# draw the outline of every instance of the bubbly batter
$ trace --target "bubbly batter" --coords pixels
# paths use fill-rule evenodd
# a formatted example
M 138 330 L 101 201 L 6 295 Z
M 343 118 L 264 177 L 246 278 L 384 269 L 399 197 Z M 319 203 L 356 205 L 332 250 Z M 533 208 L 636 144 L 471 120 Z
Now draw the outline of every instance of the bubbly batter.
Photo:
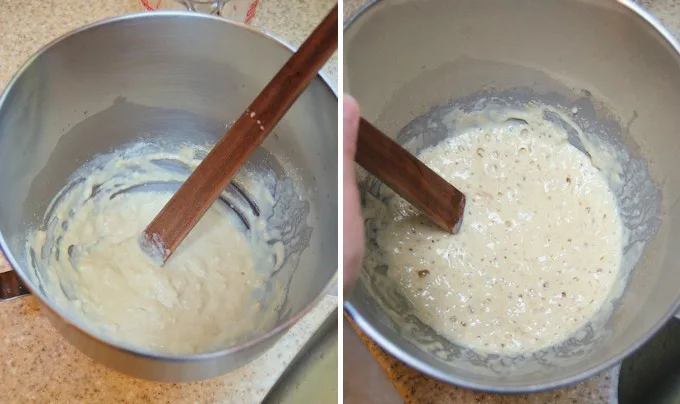
M 245 207 L 239 207 L 251 228 L 248 232 L 233 210 L 218 199 L 166 264 L 161 268 L 142 252 L 137 243 L 138 236 L 172 195 L 172 185 L 176 186 L 200 160 L 195 158 L 196 149 L 186 148 L 176 153 L 118 153 L 83 168 L 54 200 L 48 217 L 49 227 L 44 231 L 35 231 L 27 247 L 33 251 L 34 265 L 40 268 L 42 286 L 50 299 L 97 331 L 122 342 L 154 351 L 177 353 L 189 353 L 221 348 L 239 342 L 258 331 L 272 326 L 276 319 L 276 297 L 265 304 L 266 281 L 281 260 L 282 246 L 268 239 L 264 225 Z M 261 195 L 256 200 L 266 204 L 271 195 L 252 177 L 248 187 Z
M 539 119 L 526 122 L 510 121 L 473 127 L 420 153 L 419 158 L 468 196 L 460 234 L 446 235 L 401 198 L 391 198 L 386 205 L 369 197 L 366 208 L 378 216 L 378 225 L 369 236 L 375 243 L 371 254 L 380 256 L 375 261 L 388 265 L 387 276 L 398 284 L 402 294 L 410 301 L 417 317 L 447 339 L 482 352 L 509 354 L 527 353 L 561 342 L 591 319 L 607 300 L 618 275 L 622 254 L 622 228 L 615 199 L 604 176 L 585 154 L 568 143 L 566 134 L 552 123 Z

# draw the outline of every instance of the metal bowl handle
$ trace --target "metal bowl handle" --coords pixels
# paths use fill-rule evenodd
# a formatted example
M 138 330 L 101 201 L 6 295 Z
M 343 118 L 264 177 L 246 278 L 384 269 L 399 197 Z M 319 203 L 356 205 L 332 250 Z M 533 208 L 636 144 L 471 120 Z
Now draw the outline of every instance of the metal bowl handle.
M 0 302 L 9 300 L 20 297 L 31 293 L 24 285 L 20 279 L 17 275 L 15 271 L 11 270 L 6 272 L 0 273 Z

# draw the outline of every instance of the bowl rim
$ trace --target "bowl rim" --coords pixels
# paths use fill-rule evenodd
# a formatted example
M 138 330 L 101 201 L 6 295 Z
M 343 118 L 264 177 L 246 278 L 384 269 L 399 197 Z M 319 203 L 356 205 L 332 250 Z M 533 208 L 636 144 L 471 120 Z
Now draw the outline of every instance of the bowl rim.
M 344 303 L 344 309 L 349 316 L 368 337 L 390 354 L 407 365 L 437 380 L 465 388 L 484 392 L 505 394 L 536 393 L 576 384 L 611 368 L 617 368 L 624 359 L 640 348 L 668 322 L 680 309 L 680 298 L 669 309 L 641 338 L 631 345 L 620 350 L 609 359 L 598 364 L 590 365 L 584 371 L 553 380 L 535 384 L 498 385 L 490 383 L 482 383 L 472 382 L 462 377 L 455 376 L 442 371 L 407 353 L 399 347 L 397 343 L 389 339 L 370 323 L 358 307 L 352 303 L 352 297 L 351 292 Z M 632 17 L 640 19 L 654 30 L 660 36 L 660 40 L 670 46 L 677 56 L 680 57 L 680 41 L 650 12 L 632 0 L 616 0 L 611 2 L 621 4 L 622 10 L 632 13 Z M 344 22 L 343 32 L 346 32 L 370 10 L 382 0 L 369 0 Z M 613 384 L 618 390 L 618 378 Z
M 49 310 L 57 315 L 59 319 L 82 335 L 138 358 L 169 362 L 196 362 L 207 361 L 242 352 L 273 339 L 274 341 L 314 308 L 331 290 L 338 279 L 338 266 L 329 281 L 312 300 L 297 313 L 267 332 L 245 342 L 231 347 L 205 352 L 186 354 L 178 354 L 162 353 L 137 347 L 131 344 L 115 340 L 105 335 L 100 335 L 83 326 L 68 313 L 49 301 L 29 280 L 23 272 L 15 269 L 21 267 L 10 251 L 3 235 L 0 232 L 0 250 L 6 257 L 9 264 L 33 295 Z M 220 17 L 202 13 L 176 10 L 146 11 L 132 13 L 106 18 L 70 31 L 49 42 L 29 57 L 13 75 L 0 96 L 0 109 L 1 111 L 13 88 L 34 61 L 64 40 L 90 30 L 133 20 L 173 18 L 186 18 L 199 19 L 231 25 L 267 39 L 293 54 L 297 49 L 276 35 L 245 24 Z M 321 82 L 337 100 L 338 96 L 337 90 L 325 72 L 319 71 L 318 76 Z

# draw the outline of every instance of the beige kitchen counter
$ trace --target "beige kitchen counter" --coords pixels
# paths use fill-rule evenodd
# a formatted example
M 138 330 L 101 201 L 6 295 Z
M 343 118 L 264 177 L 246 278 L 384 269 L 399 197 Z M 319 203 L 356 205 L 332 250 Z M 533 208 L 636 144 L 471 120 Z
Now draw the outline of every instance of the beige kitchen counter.
M 497 395 L 473 391 L 446 384 L 430 378 L 395 358 L 376 344 L 352 323 L 357 333 L 397 391 L 406 403 L 438 403 L 447 404 L 486 403 L 490 404 L 569 403 L 588 404 L 613 403 L 617 402 L 617 394 L 619 365 L 579 384 L 543 393 L 514 395 Z M 680 36 L 680 3 L 676 0 L 643 0 L 639 2 L 660 19 L 676 36 Z M 344 0 L 344 17 L 348 18 L 367 2 L 366 0 Z
M 322 321 L 337 305 L 337 297 L 327 296 L 318 306 L 293 328 L 268 352 L 249 365 L 227 375 L 204 382 L 181 384 L 152 383 L 129 377 L 108 369 L 85 356 L 63 339 L 49 323 L 33 296 L 0 303 L 0 403 L 30 403 L 153 402 L 181 403 L 186 402 L 252 403 L 260 401 L 298 351 Z M 4 88 L 14 72 L 39 48 L 59 36 L 75 28 L 112 16 L 143 10 L 138 0 L 0 0 L 0 88 Z M 332 6 L 334 0 L 300 0 L 290 3 L 285 0 L 260 0 L 261 5 L 252 25 L 264 29 L 297 46 Z M 337 62 L 335 58 L 324 68 L 335 83 Z M 10 269 L 6 261 L 0 253 L 0 273 Z

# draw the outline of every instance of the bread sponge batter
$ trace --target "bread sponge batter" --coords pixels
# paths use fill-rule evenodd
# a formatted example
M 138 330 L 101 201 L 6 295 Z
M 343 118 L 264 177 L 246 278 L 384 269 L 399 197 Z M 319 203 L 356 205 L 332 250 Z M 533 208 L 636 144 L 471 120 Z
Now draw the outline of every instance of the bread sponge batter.
M 142 252 L 137 243 L 138 236 L 172 195 L 172 190 L 200 160 L 195 157 L 197 149 L 185 148 L 175 153 L 153 153 L 127 152 L 106 156 L 83 168 L 54 200 L 48 217 L 49 227 L 44 231 L 36 231 L 28 242 L 35 264 L 44 278 L 40 281 L 50 299 L 95 330 L 116 340 L 153 351 L 176 353 L 191 353 L 226 347 L 272 327 L 276 320 L 277 290 L 269 290 L 268 299 L 264 298 L 268 278 L 282 259 L 282 246 L 268 237 L 266 227 L 248 206 L 236 206 L 242 217 L 221 200 L 211 207 L 168 262 L 161 268 Z M 272 198 L 255 175 L 240 175 L 262 205 Z
M 423 151 L 420 159 L 467 195 L 467 201 L 460 234 L 447 235 L 399 197 L 391 198 L 386 205 L 374 199 L 367 200 L 367 212 L 376 214 L 378 225 L 368 231 L 373 247 L 369 259 L 387 265 L 387 274 L 411 304 L 417 317 L 447 339 L 480 352 L 508 354 L 520 354 L 535 351 L 562 341 L 589 321 L 606 302 L 617 278 L 622 257 L 622 227 L 615 199 L 604 176 L 585 154 L 568 143 L 567 134 L 538 114 L 535 119 L 477 122 L 457 135 Z

